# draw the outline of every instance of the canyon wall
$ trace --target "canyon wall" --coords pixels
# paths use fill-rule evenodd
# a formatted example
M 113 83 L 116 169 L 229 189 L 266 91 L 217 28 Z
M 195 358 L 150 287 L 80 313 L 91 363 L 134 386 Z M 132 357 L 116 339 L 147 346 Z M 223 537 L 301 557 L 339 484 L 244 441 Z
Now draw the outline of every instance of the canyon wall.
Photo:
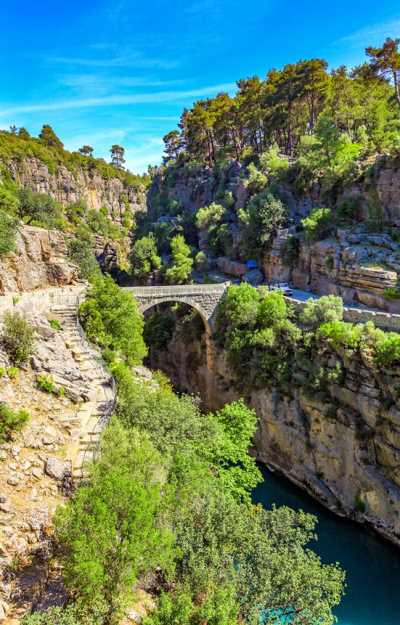
M 256 410 L 259 420 L 255 443 L 258 459 L 276 469 L 303 488 L 332 510 L 370 525 L 387 538 L 400 545 L 400 409 L 399 405 L 400 369 L 377 369 L 372 363 L 347 354 L 324 350 L 310 362 L 303 362 L 296 370 L 296 381 L 288 395 L 277 388 L 247 388 L 243 380 L 238 380 L 229 364 L 227 356 L 215 342 L 206 348 L 205 336 L 188 329 L 187 323 L 178 323 L 174 335 L 165 350 L 151 350 L 149 363 L 155 368 L 160 368 L 169 375 L 177 388 L 186 392 L 199 394 L 208 408 L 215 409 L 242 395 Z M 323 379 L 312 389 L 307 382 L 311 368 L 323 371 Z
M 56 230 L 50 230 L 21 224 L 17 231 L 15 252 L 4 255 L 0 259 L 0 295 L 5 295 L 9 293 L 19 293 L 52 287 L 63 287 L 79 283 L 77 266 L 68 258 L 67 249 L 67 244 L 72 235 Z M 110 270 L 117 269 L 119 249 L 116 243 L 97 235 L 94 238 L 93 251 L 103 269 Z
M 122 223 L 124 216 L 126 212 L 133 213 L 145 210 L 146 206 L 145 190 L 125 183 L 117 177 L 111 178 L 102 176 L 96 168 L 86 169 L 77 167 L 73 170 L 68 169 L 65 165 L 60 164 L 55 168 L 50 168 L 42 161 L 34 157 L 27 157 L 21 160 L 12 160 L 7 163 L 7 169 L 13 180 L 23 187 L 29 188 L 37 192 L 46 193 L 62 204 L 66 205 L 82 201 L 86 203 L 88 208 L 96 211 L 103 207 L 107 209 L 109 217 L 116 223 Z

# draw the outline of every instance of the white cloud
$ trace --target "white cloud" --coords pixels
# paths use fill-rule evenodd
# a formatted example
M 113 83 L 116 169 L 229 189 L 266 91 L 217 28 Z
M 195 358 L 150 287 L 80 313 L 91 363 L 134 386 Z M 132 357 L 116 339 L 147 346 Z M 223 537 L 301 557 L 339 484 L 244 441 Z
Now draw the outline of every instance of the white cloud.
M 11 106 L 7 109 L 3 104 L 3 110 L 0 111 L 1 117 L 9 117 L 17 114 L 67 110 L 88 108 L 122 106 L 140 104 L 176 102 L 198 97 L 214 95 L 222 91 L 231 91 L 235 89 L 235 83 L 225 83 L 190 90 L 174 91 L 164 91 L 160 92 L 120 95 L 113 95 L 101 97 L 68 99 L 58 101 L 33 104 Z
M 153 58 L 144 56 L 140 53 L 129 53 L 129 54 L 105 58 L 66 57 L 62 56 L 49 58 L 48 61 L 60 64 L 72 66 L 111 68 L 129 68 L 148 69 L 152 68 L 163 69 L 174 69 L 179 65 L 179 61 L 175 60 L 169 60 L 163 57 L 158 58 L 156 57 Z
M 400 19 L 395 19 L 390 21 L 374 24 L 358 30 L 343 37 L 336 41 L 335 44 L 353 44 L 358 46 L 365 46 L 378 44 L 383 42 L 385 38 L 390 37 L 396 38 L 396 37 L 400 36 Z

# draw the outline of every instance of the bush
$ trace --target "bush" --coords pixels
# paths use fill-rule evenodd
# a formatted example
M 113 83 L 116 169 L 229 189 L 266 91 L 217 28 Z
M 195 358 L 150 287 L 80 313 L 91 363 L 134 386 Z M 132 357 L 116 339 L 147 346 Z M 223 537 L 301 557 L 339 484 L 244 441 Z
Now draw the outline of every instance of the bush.
M 193 262 L 190 249 L 182 235 L 176 235 L 171 242 L 172 264 L 166 271 L 166 279 L 169 284 L 181 284 L 187 282 L 192 272 Z
M 144 236 L 137 240 L 135 242 L 132 249 L 130 261 L 132 268 L 132 274 L 136 277 L 143 280 L 149 276 L 152 271 L 160 269 L 161 265 L 161 259 L 158 254 L 156 240 L 152 232 L 148 236 Z
M 62 218 L 62 208 L 52 197 L 46 194 L 35 192 L 28 188 L 19 189 L 18 195 L 19 203 L 19 216 L 25 223 L 30 224 L 32 223 L 39 226 L 48 227 L 52 227 L 59 226 Z
M 9 215 L 2 210 L 0 210 L 0 257 L 10 253 L 16 251 L 16 234 L 18 221 L 13 217 Z
M 209 229 L 210 227 L 219 225 L 222 221 L 225 215 L 225 207 L 216 203 L 212 203 L 205 207 L 199 209 L 196 214 L 196 224 L 199 229 Z
M 59 320 L 57 319 L 50 319 L 49 323 L 52 329 L 57 330 L 55 331 L 60 331 L 62 330 L 62 326 Z
M 65 396 L 65 389 L 62 387 L 56 386 L 51 376 L 45 374 L 41 374 L 37 376 L 36 381 L 38 387 L 41 391 L 58 396 Z
M 25 616 L 22 621 L 22 625 L 83 625 L 86 621 L 82 619 L 82 614 L 79 614 L 75 606 L 67 606 L 66 608 L 54 607 L 48 608 L 46 611 L 34 612 Z M 88 621 L 87 625 L 92 625 Z
M 119 288 L 109 275 L 95 280 L 84 303 L 80 306 L 80 314 L 84 328 L 89 339 L 103 348 L 107 348 L 115 351 L 130 364 L 140 364 L 147 353 L 145 344 L 142 337 L 144 324 L 143 316 L 139 311 L 138 305 L 131 294 Z
M 68 241 L 67 250 L 68 257 L 78 266 L 80 278 L 91 281 L 101 276 L 101 271 L 93 251 L 93 247 L 91 237 L 86 230 L 81 229 L 76 232 L 75 238 Z
M 332 233 L 333 227 L 333 221 L 331 211 L 329 208 L 317 208 L 312 210 L 309 216 L 301 220 L 301 223 L 304 229 L 307 241 L 317 241 L 328 237 Z
M 13 313 L 7 312 L 4 317 L 3 344 L 10 359 L 14 365 L 19 366 L 25 363 L 32 354 L 34 349 L 34 344 L 35 330 L 23 316 L 17 312 Z
M 21 429 L 29 419 L 29 414 L 26 410 L 21 410 L 17 412 L 13 411 L 6 403 L 0 403 L 0 444 L 10 439 L 12 433 Z
M 317 339 L 321 339 L 328 342 L 334 349 L 338 349 L 342 348 L 351 350 L 355 350 L 360 347 L 360 345 L 363 329 L 362 325 L 357 325 L 337 320 L 324 323 L 317 330 L 316 335 Z
M 392 332 L 381 334 L 381 340 L 378 341 L 376 345 L 376 350 L 375 359 L 378 365 L 389 366 L 400 363 L 400 335 Z
M 387 287 L 384 291 L 384 297 L 389 300 L 396 300 L 400 299 L 400 288 L 396 286 L 397 287 Z
M 300 321 L 307 326 L 314 329 L 324 323 L 335 321 L 342 321 L 343 319 L 344 307 L 342 298 L 332 295 L 328 295 L 315 300 L 309 299 L 300 315 Z
M 273 176 L 280 176 L 288 170 L 289 166 L 289 162 L 287 157 L 280 155 L 280 151 L 278 146 L 276 144 L 272 146 L 260 156 L 260 164 L 263 170 L 269 174 Z
M 7 188 L 2 184 L 0 184 L 0 211 L 14 217 L 18 215 L 19 201 L 16 193 L 11 190 Z

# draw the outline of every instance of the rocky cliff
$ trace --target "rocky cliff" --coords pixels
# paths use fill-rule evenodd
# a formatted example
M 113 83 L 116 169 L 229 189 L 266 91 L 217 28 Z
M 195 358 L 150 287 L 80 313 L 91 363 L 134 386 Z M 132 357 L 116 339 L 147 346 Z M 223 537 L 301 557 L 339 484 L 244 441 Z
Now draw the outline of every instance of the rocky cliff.
M 187 323 L 178 323 L 172 339 L 165 350 L 151 350 L 150 361 L 152 367 L 160 368 L 170 375 L 176 387 L 186 392 L 200 394 L 207 406 L 214 409 L 244 394 L 247 400 L 257 410 L 259 425 L 255 442 L 258 458 L 281 472 L 305 489 L 332 510 L 370 525 L 383 535 L 400 545 L 400 412 L 398 396 L 400 385 L 400 369 L 379 370 L 366 360 L 362 361 L 345 353 L 328 350 L 315 357 L 314 362 L 304 362 L 298 373 L 298 383 L 288 396 L 277 388 L 243 389 L 243 381 L 236 378 L 223 351 L 214 343 L 206 345 L 205 335 L 199 339 L 198 333 L 188 330 Z M 324 381 L 311 390 L 305 382 L 310 366 L 325 372 Z M 212 366 L 207 370 L 206 362 Z
M 49 230 L 31 226 L 22 225 L 17 229 L 16 246 L 16 251 L 0 258 L 0 295 L 29 291 L 51 287 L 61 287 L 75 284 L 78 280 L 78 267 L 68 259 L 67 244 L 72 235 L 55 230 Z M 114 242 L 97 235 L 94 239 L 93 250 L 101 267 L 105 270 L 110 271 L 118 268 L 122 249 L 121 242 Z
M 109 217 L 116 223 L 122 223 L 126 211 L 130 214 L 144 210 L 146 206 L 145 189 L 128 184 L 117 177 L 105 177 L 95 168 L 87 168 L 77 167 L 73 170 L 60 163 L 56 168 L 51 168 L 45 163 L 34 157 L 10 160 L 7 164 L 8 173 L 20 186 L 29 188 L 37 192 L 46 193 L 65 206 L 72 203 L 85 202 L 89 209 L 98 210 L 103 207 L 107 208 Z

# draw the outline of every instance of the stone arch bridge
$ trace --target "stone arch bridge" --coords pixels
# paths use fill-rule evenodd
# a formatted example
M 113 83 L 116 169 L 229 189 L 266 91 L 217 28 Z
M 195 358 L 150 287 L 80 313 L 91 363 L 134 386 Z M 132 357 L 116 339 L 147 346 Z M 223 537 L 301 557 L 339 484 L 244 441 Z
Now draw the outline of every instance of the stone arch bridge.
M 230 283 L 228 282 L 221 284 L 206 284 L 202 285 L 198 284 L 190 285 L 162 286 L 140 287 L 126 287 L 124 290 L 130 291 L 139 303 L 141 311 L 144 312 L 152 307 L 162 303 L 183 303 L 188 305 L 195 309 L 201 316 L 208 332 L 212 331 L 215 319 L 215 313 L 218 305 L 226 290 Z

